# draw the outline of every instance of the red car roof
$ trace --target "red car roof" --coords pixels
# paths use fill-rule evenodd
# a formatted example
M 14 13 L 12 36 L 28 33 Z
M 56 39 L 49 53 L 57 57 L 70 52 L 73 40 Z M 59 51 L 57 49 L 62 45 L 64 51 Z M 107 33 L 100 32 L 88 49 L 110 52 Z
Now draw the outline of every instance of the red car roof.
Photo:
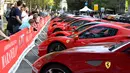
M 87 18 L 82 18 L 79 20 L 87 20 L 92 21 L 96 21 L 100 20 L 100 19 L 88 17 L 89 18 L 85 17 Z

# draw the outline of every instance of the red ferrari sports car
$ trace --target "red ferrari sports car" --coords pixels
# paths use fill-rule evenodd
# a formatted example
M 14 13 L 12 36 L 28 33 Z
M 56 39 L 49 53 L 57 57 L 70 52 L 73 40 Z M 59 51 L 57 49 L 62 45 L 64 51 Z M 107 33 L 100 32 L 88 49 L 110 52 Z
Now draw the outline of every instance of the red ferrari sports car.
M 59 31 L 54 33 L 49 36 L 48 37 L 48 38 L 58 36 L 67 36 L 78 33 L 78 32 L 82 31 L 91 26 L 99 24 L 102 24 L 104 22 L 89 22 L 91 23 L 87 23 L 77 27 L 78 28 L 73 28 L 72 30 L 68 31 Z
M 130 42 L 120 42 L 122 43 L 117 43 L 113 45 L 92 45 L 81 47 L 77 47 L 73 48 L 63 51 L 59 52 L 55 52 L 47 54 L 41 57 L 36 61 L 34 62 L 33 67 L 33 73 L 130 73 Z
M 68 31 L 74 29 L 72 28 L 76 28 L 81 25 L 86 23 L 98 21 L 102 21 L 101 20 L 94 18 L 89 18 L 91 17 L 87 18 L 83 18 L 79 17 L 81 18 L 77 17 L 75 17 L 67 19 L 62 22 L 56 22 L 56 26 L 55 26 L 51 24 L 49 25 L 47 34 L 48 36 L 55 32 L 60 31 Z M 53 24 L 55 24 L 54 22 Z M 69 22 L 68 23 L 68 21 L 69 21 Z
M 130 35 L 130 29 L 123 27 L 123 25 L 116 25 L 108 23 L 102 23 L 104 24 L 100 24 L 92 26 L 88 28 L 83 31 L 79 32 L 79 33 L 68 36 L 61 36 L 55 37 L 51 37 L 47 39 L 39 45 L 38 49 L 39 53 L 38 55 L 41 56 L 47 53 L 53 52 L 56 51 L 60 51 L 65 49 L 79 46 L 83 46 L 88 44 L 91 43 L 104 42 L 108 42 L 123 41 L 121 40 L 125 41 L 129 39 L 130 38 L 126 37 Z
M 58 21 L 55 21 L 55 19 L 51 20 L 49 26 L 48 25 L 48 30 L 51 30 L 52 28 L 57 26 L 66 24 L 71 22 L 79 18 L 80 17 L 75 17 L 67 16 L 65 17 L 58 17 L 61 18 L 57 20 L 57 17 L 56 20 Z
M 105 21 L 103 22 L 92 22 L 81 25 L 76 28 L 74 28 L 69 31 L 59 31 L 54 33 L 49 36 L 48 37 L 48 38 L 58 36 L 67 36 L 78 33 L 78 32 L 82 31 L 87 28 L 94 25 L 99 24 L 101 24 L 105 22 Z M 110 21 L 107 23 L 111 23 L 117 25 L 121 25 L 125 27 L 125 28 L 129 28 L 130 30 L 130 24 L 126 23 L 114 22 L 110 22 Z M 106 22 L 107 22 L 108 21 L 106 21 Z
M 57 16 L 52 18 L 50 24 L 53 23 L 62 21 L 67 18 L 73 17 L 75 15 L 62 15 L 58 17 Z

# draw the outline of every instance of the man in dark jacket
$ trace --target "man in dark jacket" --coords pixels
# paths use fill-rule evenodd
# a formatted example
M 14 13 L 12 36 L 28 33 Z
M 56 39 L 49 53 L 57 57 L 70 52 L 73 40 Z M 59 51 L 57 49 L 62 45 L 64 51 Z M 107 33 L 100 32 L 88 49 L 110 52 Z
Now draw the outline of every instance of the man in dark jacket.
M 22 1 L 18 1 L 17 4 L 17 6 L 12 8 L 10 13 L 9 22 L 7 28 L 11 34 L 13 34 L 19 31 L 19 28 L 22 23 L 21 11 L 22 3 L 23 5 Z

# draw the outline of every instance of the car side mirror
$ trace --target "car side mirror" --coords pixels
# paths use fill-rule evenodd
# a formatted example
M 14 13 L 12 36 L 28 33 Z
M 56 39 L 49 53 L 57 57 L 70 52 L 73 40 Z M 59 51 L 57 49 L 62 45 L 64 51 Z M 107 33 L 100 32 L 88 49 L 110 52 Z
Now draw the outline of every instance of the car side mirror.
M 67 24 L 66 23 L 66 28 L 69 28 L 71 26 Z
M 74 38 L 75 41 L 79 39 L 79 36 L 77 34 Z
M 33 28 L 33 31 L 37 31 L 37 29 L 35 28 Z
M 75 28 L 73 28 L 73 32 L 78 33 L 79 31 L 79 29 Z
M 73 27 L 72 29 L 75 31 L 76 31 L 76 28 Z

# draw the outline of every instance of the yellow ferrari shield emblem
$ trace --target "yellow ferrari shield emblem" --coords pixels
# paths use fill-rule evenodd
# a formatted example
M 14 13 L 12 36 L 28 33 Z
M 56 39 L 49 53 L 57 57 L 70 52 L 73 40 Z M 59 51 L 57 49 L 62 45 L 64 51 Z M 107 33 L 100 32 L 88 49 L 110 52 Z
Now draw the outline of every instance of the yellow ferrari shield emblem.
M 107 61 L 106 63 L 105 61 L 105 65 L 108 70 L 111 66 L 111 62 Z
M 69 43 L 70 41 L 71 40 L 66 40 L 66 43 Z

